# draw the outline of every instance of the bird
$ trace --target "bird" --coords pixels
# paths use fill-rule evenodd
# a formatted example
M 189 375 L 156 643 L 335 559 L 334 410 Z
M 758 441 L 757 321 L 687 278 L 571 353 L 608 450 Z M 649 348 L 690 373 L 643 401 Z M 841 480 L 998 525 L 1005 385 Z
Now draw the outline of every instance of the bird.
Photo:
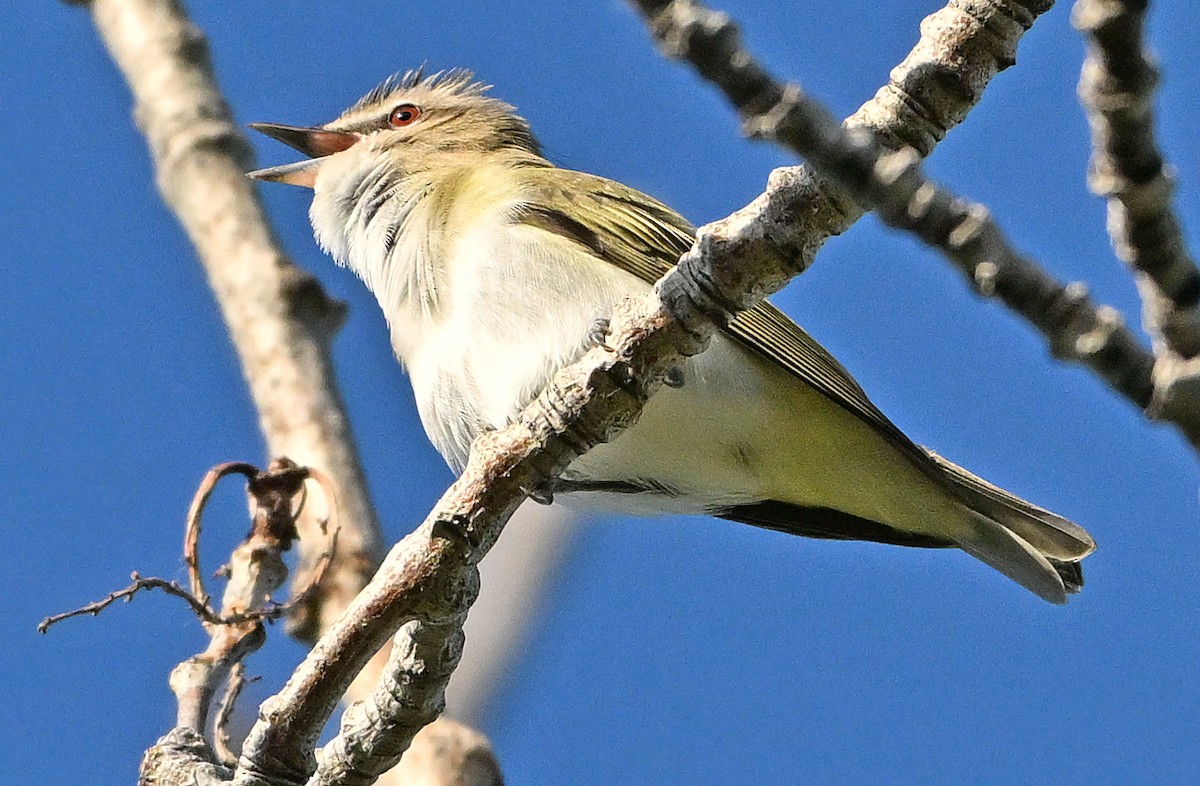
M 316 241 L 339 265 L 350 268 L 374 294 L 388 324 L 393 351 L 409 376 L 424 431 L 454 472 L 461 473 L 475 437 L 510 424 L 560 370 L 603 340 L 596 330 L 624 298 L 645 293 L 693 245 L 696 229 L 664 203 L 614 180 L 556 166 L 546 158 L 528 122 L 464 68 L 427 74 L 419 69 L 392 75 L 329 123 L 310 127 L 255 122 L 252 127 L 304 154 L 301 161 L 249 172 L 251 178 L 312 189 L 309 215 Z M 1082 526 L 996 487 L 910 439 L 877 408 L 844 366 L 793 321 L 765 300 L 733 318 L 704 352 L 685 360 L 626 432 L 576 458 L 548 489 L 553 498 L 639 514 L 704 514 L 801 536 L 963 550 L 1049 602 L 1060 604 L 1084 585 L 1080 563 L 1096 546 Z

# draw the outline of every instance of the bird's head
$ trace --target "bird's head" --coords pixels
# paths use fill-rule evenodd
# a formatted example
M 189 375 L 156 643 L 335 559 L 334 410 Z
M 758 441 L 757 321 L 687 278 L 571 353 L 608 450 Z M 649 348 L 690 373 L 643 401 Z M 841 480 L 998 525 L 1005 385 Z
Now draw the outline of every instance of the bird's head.
M 438 164 L 469 163 L 470 157 L 508 149 L 540 156 L 540 148 L 526 121 L 509 105 L 485 94 L 490 87 L 475 80 L 470 71 L 456 70 L 425 75 L 419 70 L 396 75 L 383 82 L 334 120 L 318 127 L 302 127 L 254 122 L 251 127 L 290 146 L 307 156 L 308 160 L 249 172 L 252 178 L 314 188 L 320 169 L 340 154 L 351 150 L 376 154 L 405 174 Z

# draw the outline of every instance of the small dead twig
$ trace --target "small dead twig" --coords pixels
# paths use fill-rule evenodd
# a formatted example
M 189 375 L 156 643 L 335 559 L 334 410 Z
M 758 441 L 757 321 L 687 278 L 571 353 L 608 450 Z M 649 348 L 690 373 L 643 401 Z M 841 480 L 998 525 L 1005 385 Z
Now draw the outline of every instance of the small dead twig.
M 224 620 L 206 603 L 182 587 L 177 582 L 155 577 L 142 577 L 136 570 L 131 573 L 132 584 L 120 590 L 114 591 L 104 598 L 74 610 L 46 617 L 38 624 L 37 629 L 39 633 L 45 634 L 50 627 L 68 618 L 87 615 L 98 616 L 100 612 L 118 600 L 130 601 L 135 594 L 142 590 L 159 589 L 168 594 L 185 600 L 200 619 L 211 624 L 225 624 Z
M 321 520 L 318 527 L 328 542 L 304 586 L 286 605 L 275 602 L 270 596 L 286 581 L 289 571 L 281 556 L 298 538 L 296 522 L 307 500 L 306 482 L 311 479 L 321 486 L 328 500 L 328 510 L 335 511 L 334 487 L 325 473 L 297 465 L 285 458 L 276 458 L 264 472 L 245 462 L 227 462 L 211 469 L 199 485 L 187 515 L 183 549 L 190 585 L 186 589 L 177 582 L 132 573 L 133 584 L 73 611 L 48 617 L 37 626 L 40 632 L 65 619 L 86 614 L 95 616 L 118 600 L 129 600 L 140 590 L 159 589 L 188 603 L 210 636 L 206 649 L 184 660 L 173 671 L 169 682 L 178 702 L 177 727 L 198 730 L 206 728 L 211 703 L 220 685 L 226 685 L 216 722 L 214 747 L 223 761 L 234 761 L 226 726 L 244 681 L 244 659 L 265 641 L 264 623 L 276 621 L 306 601 L 322 580 L 336 550 L 338 529 Z M 199 562 L 199 545 L 204 509 L 219 479 L 235 474 L 244 475 L 251 500 L 252 526 L 244 541 L 232 552 L 228 564 L 218 572 L 228 580 L 219 611 L 215 608 L 204 584 Z
M 182 587 L 178 582 L 156 577 L 143 577 L 136 571 L 131 572 L 131 584 L 100 599 L 73 610 L 45 617 L 37 626 L 37 632 L 44 634 L 54 625 L 69 618 L 88 615 L 97 616 L 106 608 L 119 600 L 131 601 L 135 594 L 143 590 L 159 589 L 169 595 L 183 599 L 202 622 L 212 625 L 234 625 L 250 621 L 274 622 L 306 602 L 319 585 L 327 567 L 335 554 L 339 529 L 335 528 L 329 532 L 329 542 L 327 548 L 318 558 L 317 565 L 308 584 L 286 603 L 269 602 L 264 608 L 225 615 L 218 614 L 213 608 L 207 595 L 197 595 Z

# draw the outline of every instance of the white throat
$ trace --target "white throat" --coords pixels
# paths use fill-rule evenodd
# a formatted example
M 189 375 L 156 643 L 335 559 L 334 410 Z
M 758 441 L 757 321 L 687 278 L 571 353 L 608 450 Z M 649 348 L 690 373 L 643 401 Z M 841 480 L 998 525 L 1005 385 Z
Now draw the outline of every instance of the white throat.
M 553 264 L 512 218 L 523 206 L 520 181 L 504 164 L 476 160 L 472 166 L 403 175 L 382 152 L 353 148 L 328 158 L 318 172 L 310 215 L 318 242 L 340 264 L 356 272 L 375 295 L 388 322 L 394 351 L 410 374 L 420 414 L 431 440 L 455 470 L 462 469 L 473 437 L 483 428 L 499 428 L 539 390 L 557 367 L 577 354 L 589 322 L 606 309 L 613 293 L 602 287 L 592 295 L 598 302 L 572 319 L 580 297 L 594 289 L 582 281 L 555 288 L 568 296 L 559 304 L 567 313 L 548 322 L 567 327 L 562 334 L 548 333 L 546 307 L 530 307 L 530 287 L 553 270 L 574 268 Z
M 323 161 L 316 180 L 310 216 L 317 241 L 338 263 L 353 270 L 375 294 L 389 323 L 404 316 L 422 322 L 435 316 L 445 291 L 445 278 L 438 258 L 445 228 L 427 198 L 436 181 L 420 174 L 406 176 L 380 151 L 358 146 Z

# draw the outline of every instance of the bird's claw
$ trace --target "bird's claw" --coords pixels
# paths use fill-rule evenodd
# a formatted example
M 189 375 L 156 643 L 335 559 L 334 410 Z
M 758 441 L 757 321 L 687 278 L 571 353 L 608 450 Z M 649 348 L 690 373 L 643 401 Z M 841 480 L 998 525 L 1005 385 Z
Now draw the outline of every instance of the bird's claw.
M 587 335 L 587 339 L 590 346 L 597 347 L 610 352 L 614 351 L 612 347 L 607 343 L 607 339 L 610 334 L 611 324 L 609 318 L 601 317 L 594 321 Z
M 550 484 L 542 484 L 533 488 L 522 487 L 528 498 L 541 505 L 551 505 L 554 501 L 554 496 L 553 489 Z

